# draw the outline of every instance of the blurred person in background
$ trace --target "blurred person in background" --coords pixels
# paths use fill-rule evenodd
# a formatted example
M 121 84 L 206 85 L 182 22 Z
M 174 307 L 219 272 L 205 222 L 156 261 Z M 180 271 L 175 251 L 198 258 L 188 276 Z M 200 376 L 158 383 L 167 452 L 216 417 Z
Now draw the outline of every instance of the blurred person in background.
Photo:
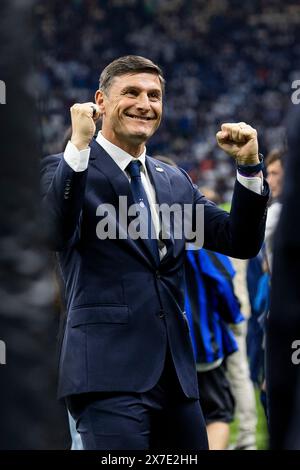
M 246 340 L 250 310 L 248 290 L 246 280 L 246 271 L 248 261 L 232 258 L 231 261 L 235 270 L 235 275 L 233 279 L 234 290 L 240 304 L 240 308 L 245 321 L 231 326 L 233 332 L 238 345 L 238 351 L 228 357 L 227 364 L 227 374 L 236 405 L 236 417 L 238 422 L 236 442 L 231 447 L 236 450 L 256 450 L 256 437 L 257 415 L 254 386 L 250 375 L 250 371 L 247 353 L 247 347 Z
M 257 314 L 258 328 L 262 331 L 257 336 L 257 340 L 261 340 L 260 346 L 263 356 L 263 360 L 259 385 L 260 387 L 260 397 L 267 419 L 268 417 L 268 411 L 266 387 L 265 374 L 265 330 L 267 318 L 270 308 L 270 294 L 272 287 L 272 265 L 273 259 L 274 239 L 282 207 L 282 202 L 281 200 L 283 187 L 284 169 L 284 150 L 274 149 L 267 156 L 265 162 L 267 180 L 270 186 L 271 194 L 271 198 L 267 216 L 265 236 L 264 244 L 260 254 L 262 263 L 262 275 L 256 279 L 257 285 L 256 294 L 254 300 L 254 310 Z
M 234 400 L 226 374 L 226 360 L 239 348 L 228 324 L 239 324 L 245 320 L 240 312 L 239 304 L 234 294 L 232 280 L 234 273 L 229 257 L 203 249 L 197 251 L 188 249 L 185 265 L 186 292 L 185 299 L 186 314 L 188 319 L 196 363 L 200 400 L 207 428 L 210 450 L 224 450 L 228 447 L 230 434 L 229 424 L 234 420 Z
M 248 261 L 246 273 L 247 288 L 248 292 L 251 313 L 248 319 L 247 338 L 246 336 L 247 349 L 250 371 L 250 376 L 252 381 L 255 386 L 260 387 L 262 380 L 264 365 L 264 353 L 262 348 L 263 340 L 263 330 L 258 320 L 264 310 L 264 306 L 260 300 L 258 303 L 259 292 L 262 279 L 266 274 L 263 269 L 263 264 L 264 256 L 261 251 L 257 256 L 249 260 Z
M 257 416 L 254 387 L 250 377 L 250 373 L 247 352 L 246 339 L 248 320 L 250 312 L 248 289 L 246 281 L 246 269 L 248 260 L 241 260 L 236 258 L 232 258 L 225 263 L 232 268 L 226 271 L 224 266 L 223 271 L 220 275 L 226 276 L 227 280 L 230 280 L 232 292 L 235 297 L 235 302 L 232 300 L 233 305 L 238 304 L 244 321 L 232 321 L 237 319 L 233 316 L 229 326 L 236 342 L 236 347 L 226 359 L 226 379 L 234 398 L 235 404 L 235 413 L 238 424 L 238 429 L 236 442 L 230 446 L 230 449 L 241 450 L 256 450 L 256 434 Z M 217 204 L 220 204 L 220 197 L 215 191 L 210 188 L 202 187 L 202 191 L 205 196 Z
M 282 206 L 282 202 L 281 200 L 283 183 L 284 173 L 284 151 L 275 149 L 267 155 L 265 162 L 267 177 L 266 177 L 270 187 L 271 195 L 271 199 L 266 222 L 265 243 L 265 250 L 267 268 L 270 272 L 272 269 L 273 248 L 274 240 L 274 235 L 279 219 Z
M 284 172 L 284 167 L 283 163 L 284 159 L 285 151 L 277 149 L 274 149 L 267 154 L 265 161 L 266 174 L 271 190 L 271 198 L 268 211 L 266 224 L 265 241 L 263 248 L 257 256 L 249 260 L 247 267 L 247 283 L 251 312 L 248 322 L 247 343 L 247 349 L 249 357 L 250 375 L 253 382 L 260 390 L 260 398 L 267 417 L 267 408 L 265 384 L 265 360 L 264 339 L 265 323 L 270 307 L 270 290 L 274 237 L 282 205 L 281 200 Z

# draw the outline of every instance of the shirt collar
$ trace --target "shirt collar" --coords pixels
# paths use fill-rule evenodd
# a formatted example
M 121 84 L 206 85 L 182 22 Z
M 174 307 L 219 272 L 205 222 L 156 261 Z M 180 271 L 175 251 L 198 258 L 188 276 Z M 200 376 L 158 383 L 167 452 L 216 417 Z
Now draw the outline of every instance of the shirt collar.
M 131 161 L 137 159 L 122 149 L 112 143 L 104 137 L 101 131 L 99 131 L 96 140 L 98 143 L 109 155 L 112 158 L 122 171 L 125 171 L 126 168 Z M 146 150 L 145 146 L 144 150 L 137 160 L 140 161 L 145 172 L 147 172 L 145 162 Z

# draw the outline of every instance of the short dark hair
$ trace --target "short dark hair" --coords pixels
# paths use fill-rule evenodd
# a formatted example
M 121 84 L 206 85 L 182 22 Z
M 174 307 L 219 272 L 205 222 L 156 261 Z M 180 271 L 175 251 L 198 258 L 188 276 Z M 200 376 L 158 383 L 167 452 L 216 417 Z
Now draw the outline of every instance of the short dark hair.
M 161 68 L 150 60 L 141 56 L 129 55 L 116 59 L 105 67 L 100 76 L 99 81 L 99 89 L 104 92 L 108 91 L 114 78 L 114 77 L 123 75 L 128 74 L 147 73 L 151 73 L 156 74 L 159 78 L 163 93 L 164 93 L 165 81 Z
M 276 161 L 280 161 L 280 162 L 283 168 L 284 164 L 284 159 L 285 151 L 281 149 L 272 149 L 267 155 L 265 161 L 265 167 L 269 167 L 268 166 Z

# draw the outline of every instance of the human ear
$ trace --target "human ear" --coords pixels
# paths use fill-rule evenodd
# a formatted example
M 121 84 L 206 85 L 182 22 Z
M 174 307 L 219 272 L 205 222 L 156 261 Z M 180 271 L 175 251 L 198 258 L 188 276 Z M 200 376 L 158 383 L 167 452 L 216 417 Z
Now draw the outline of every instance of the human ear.
M 95 94 L 95 103 L 98 105 L 101 116 L 105 114 L 104 92 L 102 90 L 98 89 Z

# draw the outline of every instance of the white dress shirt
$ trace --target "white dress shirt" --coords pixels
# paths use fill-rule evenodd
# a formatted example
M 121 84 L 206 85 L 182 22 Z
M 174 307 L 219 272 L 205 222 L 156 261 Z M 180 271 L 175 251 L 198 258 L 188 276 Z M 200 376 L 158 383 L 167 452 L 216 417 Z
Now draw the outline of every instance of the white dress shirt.
M 266 255 L 270 272 L 272 272 L 273 254 L 274 235 L 278 224 L 281 212 L 282 207 L 282 203 L 278 201 L 274 201 L 271 205 L 268 210 L 266 222 L 265 237 L 265 243 Z

